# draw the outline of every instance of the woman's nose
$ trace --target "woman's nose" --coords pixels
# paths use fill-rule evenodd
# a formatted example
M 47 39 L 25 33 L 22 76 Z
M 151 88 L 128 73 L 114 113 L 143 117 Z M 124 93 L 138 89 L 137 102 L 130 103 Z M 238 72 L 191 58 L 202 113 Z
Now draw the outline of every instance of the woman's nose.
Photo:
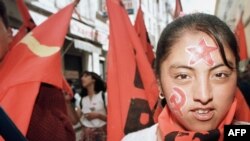
M 212 92 L 211 90 L 211 86 L 208 80 L 204 80 L 204 79 L 202 80 L 197 82 L 196 86 L 194 88 L 193 100 L 197 102 L 199 102 L 203 104 L 204 105 L 210 102 L 213 98 Z
M 84 80 L 84 76 L 82 77 L 81 78 L 81 82 L 85 81 Z

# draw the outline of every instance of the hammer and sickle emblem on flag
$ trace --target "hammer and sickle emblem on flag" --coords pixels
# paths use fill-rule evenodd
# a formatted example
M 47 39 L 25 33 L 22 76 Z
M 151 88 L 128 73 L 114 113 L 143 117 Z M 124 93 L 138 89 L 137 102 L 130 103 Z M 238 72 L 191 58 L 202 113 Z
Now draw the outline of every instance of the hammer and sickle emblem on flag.
M 24 37 L 20 42 L 21 43 L 26 44 L 30 51 L 36 55 L 40 57 L 47 57 L 52 55 L 56 53 L 60 50 L 60 47 L 58 46 L 48 46 L 40 44 L 40 43 L 33 35 L 32 37 L 32 32 L 31 32 L 27 34 L 28 35 Z

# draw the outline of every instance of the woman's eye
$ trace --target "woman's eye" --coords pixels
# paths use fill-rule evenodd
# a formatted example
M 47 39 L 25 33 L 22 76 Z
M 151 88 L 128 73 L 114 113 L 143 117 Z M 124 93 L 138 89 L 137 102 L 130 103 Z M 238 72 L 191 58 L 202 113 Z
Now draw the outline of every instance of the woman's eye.
M 219 78 L 224 78 L 229 77 L 229 74 L 223 73 L 218 73 L 214 75 Z
M 190 78 L 188 75 L 184 74 L 180 74 L 175 77 L 177 79 L 186 79 Z

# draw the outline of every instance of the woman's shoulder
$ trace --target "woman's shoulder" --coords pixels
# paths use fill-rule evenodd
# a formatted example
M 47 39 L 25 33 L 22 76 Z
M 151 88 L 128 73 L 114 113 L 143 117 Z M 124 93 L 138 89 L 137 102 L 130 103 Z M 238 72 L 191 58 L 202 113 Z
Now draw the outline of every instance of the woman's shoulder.
M 121 140 L 124 141 L 135 141 L 139 140 L 148 141 L 156 141 L 157 137 L 157 130 L 158 124 L 154 124 L 153 126 L 147 128 L 134 132 L 128 134 Z

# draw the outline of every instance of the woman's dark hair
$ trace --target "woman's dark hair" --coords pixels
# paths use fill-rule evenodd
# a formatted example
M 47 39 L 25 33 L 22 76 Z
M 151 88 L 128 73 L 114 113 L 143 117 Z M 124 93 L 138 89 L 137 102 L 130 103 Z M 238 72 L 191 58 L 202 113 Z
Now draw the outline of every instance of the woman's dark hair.
M 94 72 L 86 71 L 84 71 L 81 76 L 82 77 L 83 75 L 87 75 L 92 77 L 95 81 L 94 89 L 95 93 L 99 93 L 100 91 L 105 92 L 106 90 L 106 84 L 100 76 Z M 82 91 L 80 95 L 82 96 L 82 97 L 87 95 L 87 91 L 85 87 L 84 89 L 81 85 L 82 89 Z
M 166 26 L 162 33 L 158 42 L 156 54 L 155 70 L 158 78 L 159 76 L 160 78 L 160 68 L 162 63 L 169 55 L 171 51 L 171 47 L 179 40 L 184 33 L 189 31 L 194 32 L 200 31 L 205 33 L 213 39 L 217 45 L 218 45 L 221 56 L 225 65 L 231 69 L 234 69 L 232 65 L 227 62 L 223 44 L 229 46 L 229 48 L 234 55 L 235 57 L 236 66 L 238 69 L 239 56 L 238 51 L 238 47 L 236 39 L 233 33 L 227 25 L 221 20 L 217 17 L 216 16 L 202 13 L 194 13 L 196 14 L 191 14 L 178 18 Z
M 3 1 L 1 0 L 0 1 L 0 16 L 2 17 L 0 17 L 4 24 L 7 29 L 9 26 L 7 14 L 7 10 L 5 5 Z

